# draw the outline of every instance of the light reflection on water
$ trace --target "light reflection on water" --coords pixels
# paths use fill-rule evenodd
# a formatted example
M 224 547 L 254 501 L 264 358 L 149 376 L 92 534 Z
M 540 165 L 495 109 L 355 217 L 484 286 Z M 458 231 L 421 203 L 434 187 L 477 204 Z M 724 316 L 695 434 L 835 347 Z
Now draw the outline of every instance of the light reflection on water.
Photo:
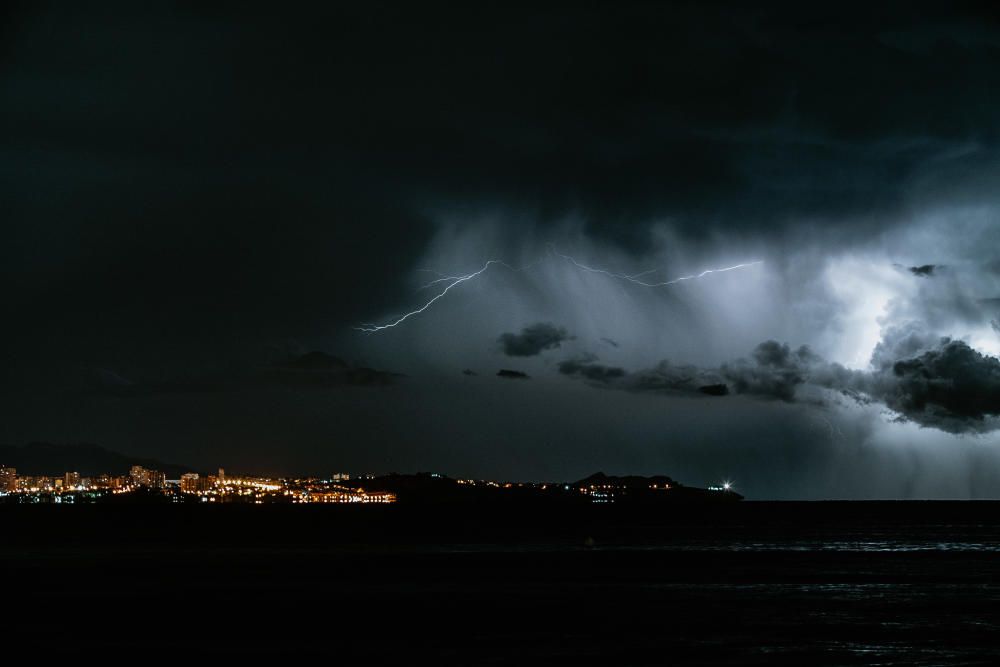
M 462 552 L 501 552 L 606 551 L 742 552 L 858 553 L 1000 553 L 1000 541 L 950 541 L 852 540 L 847 539 L 827 541 L 808 540 L 738 541 L 677 539 L 644 544 L 591 541 L 582 541 L 578 543 L 497 544 L 489 543 L 434 545 L 429 547 L 429 551 Z
M 906 542 L 891 540 L 863 541 L 843 540 L 822 542 L 808 541 L 794 541 L 718 543 L 710 541 L 677 545 L 661 546 L 667 548 L 682 550 L 734 551 L 806 551 L 845 552 L 1000 552 L 1000 542 L 932 542 L 920 541 Z

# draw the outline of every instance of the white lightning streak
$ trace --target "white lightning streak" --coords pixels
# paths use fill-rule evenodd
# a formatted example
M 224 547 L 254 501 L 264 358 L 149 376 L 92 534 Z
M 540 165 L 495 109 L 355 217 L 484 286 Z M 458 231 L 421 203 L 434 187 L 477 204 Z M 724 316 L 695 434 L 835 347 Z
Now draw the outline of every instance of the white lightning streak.
M 401 316 L 394 321 L 384 324 L 367 323 L 353 328 L 358 331 L 372 333 L 395 327 L 411 317 L 423 313 L 438 300 L 445 296 L 450 290 L 460 284 L 478 277 L 488 270 L 494 264 L 502 266 L 515 272 L 523 271 L 540 263 L 542 258 L 521 267 L 515 267 L 501 260 L 490 259 L 479 270 L 465 275 L 451 276 L 427 269 L 420 270 L 437 274 L 439 277 L 421 286 L 420 290 L 444 283 L 445 287 L 422 306 Z M 584 265 L 572 257 L 558 252 L 550 244 L 548 252 L 569 262 L 576 267 L 587 272 L 597 273 L 623 280 L 645 287 L 661 287 L 673 285 L 685 281 L 701 278 L 710 274 L 726 272 L 761 264 L 762 260 L 739 264 L 717 269 L 708 269 L 698 273 L 680 277 L 667 281 L 654 283 L 638 280 L 639 277 L 651 274 L 661 270 L 656 268 L 630 275 L 617 273 Z
M 418 288 L 418 292 L 428 288 L 441 283 L 454 281 L 459 280 L 464 276 L 442 276 L 442 277 L 431 281 L 422 285 Z
M 457 280 L 463 276 L 448 275 L 431 269 L 417 269 L 418 272 L 432 273 L 439 277 L 417 288 L 420 291 L 439 283 Z
M 625 280 L 646 287 L 661 287 L 673 285 L 681 282 L 700 278 L 713 273 L 720 273 L 762 264 L 763 260 L 754 261 L 717 269 L 708 269 L 696 274 L 692 274 L 661 282 L 645 282 L 637 278 L 659 270 L 653 269 L 631 275 L 615 273 L 602 269 L 595 268 L 582 264 L 572 257 L 561 253 L 550 247 L 550 251 L 555 255 L 566 260 L 579 269 L 589 272 L 603 274 L 613 278 Z
M 500 260 L 490 259 L 478 271 L 462 276 L 448 276 L 440 278 L 425 285 L 421 289 L 437 283 L 451 281 L 436 295 L 419 308 L 403 315 L 393 322 L 381 325 L 373 324 L 367 324 L 353 328 L 356 330 L 368 333 L 372 333 L 396 326 L 413 316 L 424 312 L 439 299 L 443 297 L 454 287 L 462 283 L 477 277 L 484 273 L 490 266 L 497 264 L 515 271 L 522 270 L 529 267 L 516 268 Z

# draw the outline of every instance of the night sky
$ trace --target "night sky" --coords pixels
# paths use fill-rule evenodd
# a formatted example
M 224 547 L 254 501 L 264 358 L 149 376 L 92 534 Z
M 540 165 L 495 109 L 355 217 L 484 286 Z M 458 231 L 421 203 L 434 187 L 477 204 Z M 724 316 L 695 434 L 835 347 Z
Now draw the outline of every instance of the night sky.
M 572 480 L 593 472 L 667 474 L 695 486 L 730 479 L 751 498 L 1000 497 L 1000 196 L 1000 24 L 979 5 L 960 3 L 750 7 L 748 3 L 473 3 L 467 6 L 365 3 L 309 11 L 270 4 L 12 4 L 0 15 L 0 289 L 4 290 L 0 444 L 92 442 L 136 456 L 264 474 L 438 470 L 457 476 Z M 421 308 L 447 288 L 443 296 L 395 326 L 368 332 Z

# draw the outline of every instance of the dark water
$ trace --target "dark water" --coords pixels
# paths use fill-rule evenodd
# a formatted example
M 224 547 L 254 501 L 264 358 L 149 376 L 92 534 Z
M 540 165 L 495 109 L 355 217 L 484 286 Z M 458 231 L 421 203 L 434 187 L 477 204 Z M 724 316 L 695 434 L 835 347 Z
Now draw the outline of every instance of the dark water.
M 1000 503 L 745 503 L 738 507 L 640 511 L 495 510 L 312 508 L 70 508 L 3 508 L 0 559 L 10 620 L 4 626 L 8 643 L 37 654 L 100 654 L 325 659 L 399 663 L 431 660 L 453 664 L 794 664 L 923 665 L 1000 663 Z

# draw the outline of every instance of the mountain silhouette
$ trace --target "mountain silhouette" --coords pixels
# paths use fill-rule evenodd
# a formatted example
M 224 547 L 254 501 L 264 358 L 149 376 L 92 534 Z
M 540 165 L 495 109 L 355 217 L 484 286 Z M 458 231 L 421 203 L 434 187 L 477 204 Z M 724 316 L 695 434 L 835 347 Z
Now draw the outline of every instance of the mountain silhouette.
M 149 458 L 136 457 L 109 450 L 95 444 L 86 443 L 76 444 L 59 444 L 40 442 L 31 442 L 24 446 L 8 445 L 0 445 L 0 466 L 13 467 L 17 469 L 18 475 L 43 475 L 56 476 L 68 471 L 78 472 L 84 476 L 91 476 L 107 473 L 114 475 L 126 475 L 134 464 L 146 468 L 161 471 L 170 479 L 178 479 L 182 473 L 195 471 L 190 466 L 168 463 Z

